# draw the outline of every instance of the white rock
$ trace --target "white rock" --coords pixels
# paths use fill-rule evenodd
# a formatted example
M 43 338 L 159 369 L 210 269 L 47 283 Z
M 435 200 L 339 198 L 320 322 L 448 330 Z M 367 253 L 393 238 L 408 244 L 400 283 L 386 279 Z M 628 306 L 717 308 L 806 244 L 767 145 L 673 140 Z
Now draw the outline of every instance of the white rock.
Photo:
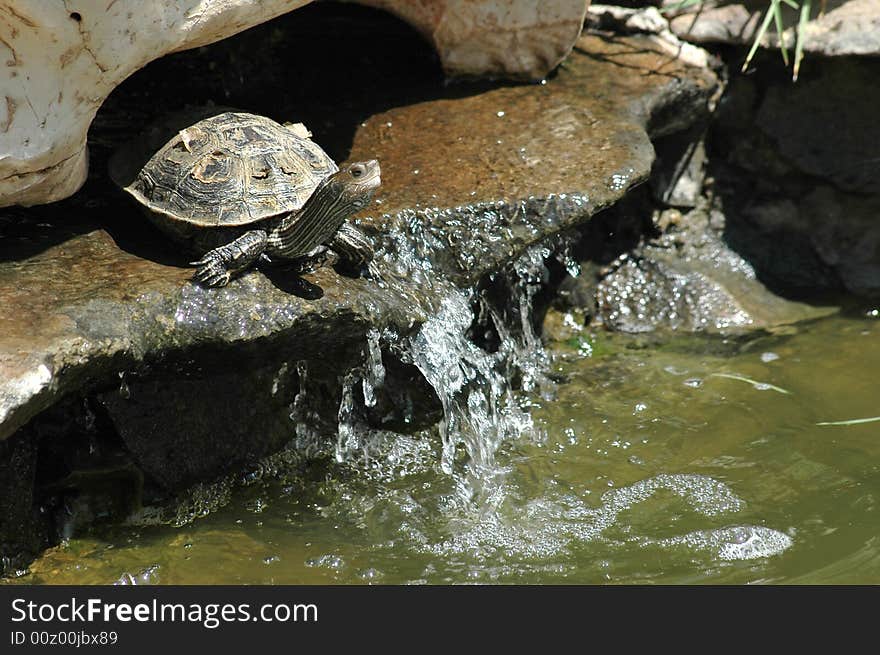
M 616 31 L 627 33 L 649 35 L 652 41 L 669 53 L 671 57 L 690 65 L 704 68 L 708 66 L 709 56 L 707 51 L 681 40 L 670 29 L 670 25 L 657 8 L 652 6 L 637 9 L 612 5 L 593 4 L 588 8 L 587 24 L 598 29 L 610 28 Z
M 307 3 L 310 0 L 105 0 L 74 0 L 43 2 L 28 0 L 7 0 L 0 4 L 0 61 L 0 123 L 0 206 L 15 204 L 29 205 L 54 201 L 74 193 L 84 181 L 87 173 L 86 133 L 98 108 L 111 91 L 126 77 L 163 54 L 209 44 Z
M 88 170 L 86 134 L 99 106 L 121 81 L 149 62 L 166 54 L 212 43 L 308 3 L 308 0 L 0 0 L 0 206 L 41 204 L 61 199 L 73 194 L 84 182 Z M 479 3 L 468 0 L 359 0 L 363 4 L 385 9 L 409 22 L 436 46 L 447 74 L 542 78 L 565 57 L 578 37 L 589 0 L 493 0 Z

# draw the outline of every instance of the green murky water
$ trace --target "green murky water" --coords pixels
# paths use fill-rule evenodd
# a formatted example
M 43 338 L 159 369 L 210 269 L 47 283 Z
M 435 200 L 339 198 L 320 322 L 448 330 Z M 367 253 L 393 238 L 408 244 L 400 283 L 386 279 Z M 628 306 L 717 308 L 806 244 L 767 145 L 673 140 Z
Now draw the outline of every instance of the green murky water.
M 458 480 L 439 471 L 439 444 L 429 439 L 400 439 L 385 456 L 355 467 L 313 466 L 302 475 L 261 480 L 233 490 L 225 507 L 184 527 L 137 526 L 79 536 L 44 555 L 18 583 L 110 583 L 129 573 L 138 582 L 177 583 L 880 583 L 880 422 L 846 426 L 819 426 L 819 422 L 880 416 L 880 321 L 836 317 L 788 329 L 786 333 L 741 339 L 684 337 L 652 343 L 603 333 L 557 344 L 555 369 L 565 378 L 552 401 L 530 398 L 532 416 L 546 435 L 505 444 L 496 456 L 500 470 L 476 501 L 466 502 Z M 757 386 L 721 373 L 774 385 Z

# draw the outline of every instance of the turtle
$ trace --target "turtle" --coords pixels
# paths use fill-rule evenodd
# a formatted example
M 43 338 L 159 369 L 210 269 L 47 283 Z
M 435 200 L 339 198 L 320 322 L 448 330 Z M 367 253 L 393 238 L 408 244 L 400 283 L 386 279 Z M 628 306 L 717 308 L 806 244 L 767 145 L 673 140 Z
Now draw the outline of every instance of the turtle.
M 280 124 L 267 117 L 243 112 L 227 111 L 201 120 L 177 132 L 138 171 L 131 182 L 119 184 L 145 208 L 154 225 L 201 258 L 189 264 L 197 267 L 193 278 L 207 287 L 221 287 L 259 261 L 294 260 L 303 263 L 303 271 L 330 249 L 348 264 L 363 268 L 373 260 L 371 241 L 347 219 L 366 206 L 381 183 L 379 161 L 373 160 L 350 163 L 341 167 L 315 142 L 303 124 Z

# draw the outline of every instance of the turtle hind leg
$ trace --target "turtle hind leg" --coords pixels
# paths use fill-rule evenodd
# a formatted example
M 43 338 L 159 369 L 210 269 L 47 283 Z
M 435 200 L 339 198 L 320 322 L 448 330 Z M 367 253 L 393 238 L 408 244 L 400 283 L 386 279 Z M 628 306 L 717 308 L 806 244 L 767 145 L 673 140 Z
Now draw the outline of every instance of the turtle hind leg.
M 207 287 L 221 287 L 227 285 L 233 276 L 250 267 L 258 260 L 265 250 L 268 242 L 268 236 L 264 230 L 251 230 L 226 245 L 210 250 L 199 260 L 190 264 L 198 267 L 193 278 Z
M 362 270 L 365 266 L 370 267 L 374 257 L 374 249 L 370 241 L 362 231 L 346 221 L 326 243 L 328 247 L 338 254 L 345 265 L 355 270 Z

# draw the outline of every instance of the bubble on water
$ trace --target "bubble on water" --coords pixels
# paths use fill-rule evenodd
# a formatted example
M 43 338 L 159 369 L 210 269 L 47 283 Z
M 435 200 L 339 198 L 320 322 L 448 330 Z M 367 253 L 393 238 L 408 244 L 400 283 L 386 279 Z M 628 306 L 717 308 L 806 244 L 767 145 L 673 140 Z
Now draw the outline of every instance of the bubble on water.
M 306 566 L 317 568 L 324 568 L 337 571 L 343 569 L 345 566 L 345 562 L 343 558 L 337 555 L 330 554 L 326 554 L 313 558 L 307 559 L 305 562 Z
M 708 551 L 719 559 L 726 561 L 735 561 L 765 558 L 780 554 L 789 548 L 794 543 L 790 536 L 782 532 L 761 526 L 744 525 L 690 533 L 685 535 L 652 542 L 663 547 L 683 546 L 697 550 Z
M 610 489 L 603 494 L 601 505 L 594 507 L 587 504 L 580 495 L 568 493 L 560 495 L 548 494 L 521 505 L 506 507 L 504 511 L 476 511 L 458 516 L 450 525 L 450 533 L 446 538 L 430 543 L 412 544 L 417 550 L 441 556 L 462 555 L 477 557 L 493 557 L 502 551 L 509 557 L 517 556 L 532 559 L 547 559 L 569 551 L 574 545 L 603 539 L 603 532 L 618 524 L 619 514 L 648 500 L 660 490 L 672 492 L 688 503 L 695 512 L 709 518 L 740 511 L 745 505 L 727 485 L 709 477 L 695 474 L 663 474 L 623 487 Z M 676 544 L 680 541 L 642 539 L 646 543 Z M 509 495 L 515 495 L 513 490 L 507 489 Z M 614 485 L 609 479 L 605 484 Z
M 159 580 L 158 572 L 160 567 L 156 564 L 148 567 L 135 574 L 127 572 L 123 573 L 112 585 L 133 585 L 158 584 Z
M 635 504 L 646 500 L 659 490 L 667 490 L 676 494 L 688 502 L 693 510 L 705 516 L 716 516 L 741 510 L 745 505 L 727 485 L 707 476 L 692 474 L 662 474 L 620 489 L 607 492 L 603 497 L 604 504 L 616 511 L 621 511 Z
M 700 378 L 689 378 L 684 380 L 682 384 L 689 387 L 695 388 L 699 388 L 703 386 L 704 381 Z
M 779 355 L 773 352 L 768 351 L 761 354 L 760 358 L 762 362 L 767 363 L 780 359 Z

